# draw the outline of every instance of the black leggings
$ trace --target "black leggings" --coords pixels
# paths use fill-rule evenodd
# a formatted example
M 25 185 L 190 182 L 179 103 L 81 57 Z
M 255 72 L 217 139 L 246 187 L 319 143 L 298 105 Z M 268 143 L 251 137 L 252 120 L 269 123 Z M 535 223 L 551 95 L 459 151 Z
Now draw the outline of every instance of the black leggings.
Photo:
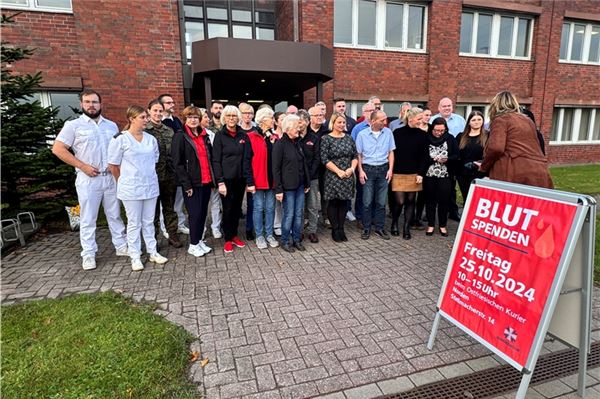
M 222 204 L 223 210 L 222 223 L 225 241 L 230 241 L 238 235 L 238 227 L 241 214 L 241 209 L 246 183 L 244 179 L 241 178 L 237 179 L 226 179 L 224 180 L 227 190 L 227 195 L 225 196 L 221 195 Z
M 328 218 L 332 226 L 332 230 L 343 230 L 346 217 L 347 209 L 347 200 L 337 199 L 328 200 L 327 212 Z
M 404 225 L 409 225 L 412 221 L 414 212 L 416 192 L 400 192 L 394 192 L 395 199 L 395 203 L 392 212 L 392 216 L 393 222 L 397 222 L 404 208 Z
M 424 177 L 424 188 L 426 192 L 426 211 L 429 227 L 435 227 L 436 213 L 436 207 L 439 226 L 443 228 L 446 227 L 450 200 L 451 186 L 454 183 L 450 177 L 443 178 L 429 177 Z

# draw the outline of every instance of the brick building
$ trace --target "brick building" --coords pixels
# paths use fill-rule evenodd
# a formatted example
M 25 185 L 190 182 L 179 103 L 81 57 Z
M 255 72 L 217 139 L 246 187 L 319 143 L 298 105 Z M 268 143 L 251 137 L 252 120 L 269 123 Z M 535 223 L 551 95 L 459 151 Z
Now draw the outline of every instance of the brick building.
M 106 116 L 123 123 L 125 107 L 134 103 L 144 104 L 161 92 L 170 92 L 180 106 L 189 101 L 203 106 L 209 99 L 268 102 L 279 108 L 288 105 L 309 106 L 321 97 L 331 108 L 333 97 L 345 97 L 352 114 L 360 113 L 360 107 L 369 96 L 379 94 L 388 116 L 396 116 L 402 100 L 430 106 L 435 112 L 439 99 L 446 95 L 455 101 L 457 113 L 467 114 L 473 109 L 485 109 L 495 92 L 508 88 L 535 113 L 537 122 L 549 143 L 547 152 L 552 163 L 598 162 L 600 158 L 600 2 L 593 0 L 553 1 L 438 0 L 428 1 L 377 0 L 130 0 L 0 0 L 4 14 L 12 9 L 24 11 L 2 30 L 3 41 L 38 49 L 33 57 L 16 65 L 17 72 L 43 71 L 45 82 L 39 97 L 44 104 L 77 105 L 76 93 L 84 87 L 93 87 L 103 94 Z M 69 107 L 63 107 L 63 115 L 68 115 Z

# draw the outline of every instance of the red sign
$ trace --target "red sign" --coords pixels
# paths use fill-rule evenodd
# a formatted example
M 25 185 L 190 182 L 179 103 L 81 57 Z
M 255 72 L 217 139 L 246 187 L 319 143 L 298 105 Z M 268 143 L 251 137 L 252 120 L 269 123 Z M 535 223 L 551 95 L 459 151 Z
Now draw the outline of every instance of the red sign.
M 527 361 L 542 315 L 576 211 L 576 205 L 478 186 L 474 187 L 469 207 L 463 214 L 464 220 L 455 249 L 441 303 L 440 310 L 524 368 Z

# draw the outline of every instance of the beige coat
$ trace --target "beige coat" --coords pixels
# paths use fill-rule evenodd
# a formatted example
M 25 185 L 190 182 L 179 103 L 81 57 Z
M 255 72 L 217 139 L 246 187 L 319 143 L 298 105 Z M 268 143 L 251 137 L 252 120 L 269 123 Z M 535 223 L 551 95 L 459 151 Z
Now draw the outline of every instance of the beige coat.
M 553 183 L 549 173 L 547 160 L 541 150 L 534 123 L 526 116 L 518 113 L 508 113 L 495 117 L 490 126 L 490 134 L 484 152 L 484 157 L 481 170 L 489 172 L 489 177 L 493 179 L 547 188 L 554 188 Z

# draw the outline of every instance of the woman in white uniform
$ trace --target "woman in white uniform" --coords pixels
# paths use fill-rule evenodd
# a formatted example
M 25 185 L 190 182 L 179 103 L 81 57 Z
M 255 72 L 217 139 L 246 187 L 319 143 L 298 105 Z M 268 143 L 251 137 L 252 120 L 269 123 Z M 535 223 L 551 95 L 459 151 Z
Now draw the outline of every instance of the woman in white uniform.
M 149 261 L 161 264 L 167 263 L 167 259 L 158 253 L 153 222 L 157 198 L 159 194 L 159 188 L 155 165 L 159 157 L 159 151 L 157 142 L 155 138 L 143 130 L 148 121 L 148 116 L 143 107 L 133 105 L 127 109 L 127 117 L 128 123 L 124 131 L 116 135 L 111 141 L 108 148 L 108 161 L 111 172 L 117 181 L 117 198 L 121 200 L 125 207 L 127 218 L 127 241 L 133 271 L 143 270 L 144 266 L 141 260 L 141 246 L 140 231 L 144 239 L 149 256 Z

